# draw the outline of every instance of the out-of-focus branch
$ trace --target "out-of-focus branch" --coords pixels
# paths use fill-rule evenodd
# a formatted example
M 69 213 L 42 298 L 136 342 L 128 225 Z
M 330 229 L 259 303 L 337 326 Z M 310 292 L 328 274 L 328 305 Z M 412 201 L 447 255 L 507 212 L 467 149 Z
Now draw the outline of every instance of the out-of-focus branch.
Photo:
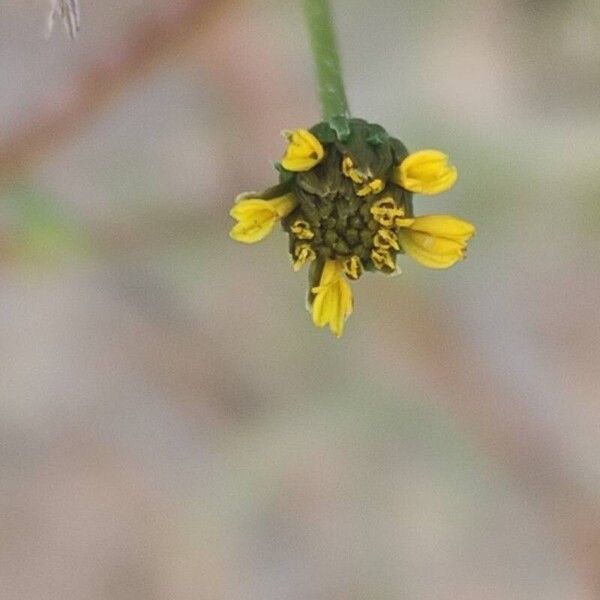
M 0 180 L 14 180 L 53 148 L 63 143 L 82 129 L 97 113 L 141 76 L 172 56 L 179 53 L 203 31 L 207 30 L 215 18 L 228 8 L 229 0 L 181 0 L 165 3 L 170 9 L 158 19 L 147 20 L 138 24 L 122 43 L 112 48 L 110 54 L 98 60 L 96 64 L 75 77 L 68 98 L 57 99 L 56 94 L 49 94 L 47 100 L 31 118 L 26 126 L 3 140 L 0 146 Z
M 597 598 L 600 591 L 600 504 L 598 495 L 576 476 L 561 442 L 560 430 L 541 423 L 538 415 L 528 410 L 529 403 L 513 400 L 533 393 L 517 380 L 498 379 L 475 349 L 470 346 L 462 331 L 452 329 L 419 293 L 406 289 L 404 303 L 412 318 L 395 324 L 391 324 L 384 334 L 386 340 L 382 357 L 389 357 L 391 370 L 398 363 L 414 360 L 416 365 L 431 364 L 427 376 L 430 384 L 451 392 L 445 395 L 448 408 L 473 435 L 480 447 L 518 483 L 565 546 L 590 594 L 589 599 Z M 419 310 L 411 311 L 412 306 L 420 306 Z M 403 339 L 403 344 L 398 346 L 397 339 Z M 537 404 L 543 406 L 543 397 Z

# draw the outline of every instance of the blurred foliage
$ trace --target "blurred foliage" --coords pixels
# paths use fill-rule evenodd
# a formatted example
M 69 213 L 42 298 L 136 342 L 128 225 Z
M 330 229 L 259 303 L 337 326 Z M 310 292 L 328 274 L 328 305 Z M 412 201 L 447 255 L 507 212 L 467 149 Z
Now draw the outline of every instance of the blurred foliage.
M 69 260 L 85 257 L 90 252 L 90 243 L 85 233 L 74 221 L 68 211 L 59 205 L 51 194 L 33 185 L 24 184 L 11 186 L 0 194 L 0 200 L 7 208 L 7 238 L 11 256 L 27 265 L 42 268 L 54 267 Z

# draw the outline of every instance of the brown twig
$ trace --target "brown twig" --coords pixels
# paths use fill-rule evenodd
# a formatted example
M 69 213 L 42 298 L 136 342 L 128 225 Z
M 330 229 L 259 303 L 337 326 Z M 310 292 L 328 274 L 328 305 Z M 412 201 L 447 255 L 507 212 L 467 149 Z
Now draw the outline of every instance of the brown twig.
M 418 292 L 404 291 L 407 310 L 418 305 L 420 310 L 411 310 L 411 320 L 400 322 L 401 331 L 390 325 L 387 332 L 384 356 L 389 357 L 391 369 L 395 363 L 415 361 L 415 366 L 429 364 L 428 385 L 444 390 L 448 409 L 475 438 L 479 447 L 510 475 L 525 493 L 568 552 L 591 598 L 597 598 L 600 591 L 600 499 L 597 493 L 578 478 L 572 468 L 569 454 L 561 443 L 561 429 L 543 424 L 539 414 L 529 409 L 530 404 L 519 399 L 532 394 L 521 382 L 497 377 L 469 342 L 469 337 L 445 322 Z M 401 337 L 403 345 L 396 344 Z

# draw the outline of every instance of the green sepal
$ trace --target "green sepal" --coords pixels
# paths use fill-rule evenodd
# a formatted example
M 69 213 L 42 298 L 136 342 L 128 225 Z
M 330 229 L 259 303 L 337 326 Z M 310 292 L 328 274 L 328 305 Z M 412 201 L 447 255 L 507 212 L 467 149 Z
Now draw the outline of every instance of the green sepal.
M 337 143 L 338 149 L 342 155 L 350 156 L 356 168 L 364 173 L 371 173 L 371 177 L 387 180 L 394 161 L 391 144 L 391 139 L 383 127 L 377 124 L 371 124 L 362 119 L 350 119 L 352 134 L 346 143 Z
M 342 189 L 345 183 L 345 179 L 339 168 L 341 157 L 334 144 L 329 148 L 323 161 L 310 170 L 298 173 L 295 182 L 296 189 L 300 188 L 306 192 L 320 197 L 335 196 L 338 191 Z
M 319 123 L 314 126 L 309 130 L 320 142 L 328 144 L 333 143 L 336 139 L 336 133 L 329 123 L 325 121 Z
M 414 216 L 413 203 L 412 204 L 413 193 L 403 189 L 404 195 L 403 193 L 403 198 L 406 217 L 411 218 Z
M 368 259 L 362 259 L 363 269 L 364 271 L 371 272 L 376 272 L 378 271 L 375 267 L 371 259 L 367 258 Z
M 323 269 L 326 261 L 321 257 L 317 255 L 316 259 L 310 263 L 308 275 L 308 287 L 306 303 L 306 309 L 310 312 L 315 296 L 312 292 L 312 288 L 319 286 Z
M 413 197 L 413 193 L 396 185 L 392 185 L 394 186 L 389 186 L 388 193 L 390 193 L 398 206 L 404 208 L 405 218 L 411 218 L 414 216 L 412 199 Z
M 270 200 L 284 195 L 292 191 L 292 182 L 285 182 L 287 183 L 282 183 L 272 186 L 261 192 L 255 192 L 253 191 L 240 193 L 235 200 L 236 203 L 249 198 L 256 198 L 266 200 Z
M 394 159 L 394 164 L 398 165 L 407 157 L 409 153 L 407 149 L 401 141 L 395 138 L 390 138 L 390 142 Z
M 371 124 L 369 127 L 370 132 L 366 140 L 367 143 L 372 146 L 380 146 L 385 143 L 389 142 L 390 137 L 386 130 L 381 126 L 377 124 Z
M 350 120 L 344 116 L 336 116 L 331 118 L 329 122 L 331 127 L 335 132 L 338 140 L 343 143 L 347 142 L 350 137 L 352 132 L 350 124 Z
M 278 171 L 279 175 L 279 184 L 282 185 L 287 185 L 287 184 L 291 185 L 297 173 L 290 171 L 286 170 L 279 162 L 274 163 L 274 168 Z
M 300 188 L 296 188 L 294 191 L 296 197 L 302 210 L 304 217 L 313 227 L 318 227 L 320 222 L 320 214 L 317 205 L 318 197 L 306 192 Z

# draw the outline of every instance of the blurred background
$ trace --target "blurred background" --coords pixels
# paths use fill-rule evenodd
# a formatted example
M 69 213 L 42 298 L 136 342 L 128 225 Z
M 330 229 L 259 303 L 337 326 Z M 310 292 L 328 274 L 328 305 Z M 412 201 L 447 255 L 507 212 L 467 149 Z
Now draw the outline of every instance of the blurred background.
M 596 599 L 600 597 L 600 105 L 600 5 L 597 0 L 333 1 L 352 114 L 380 123 L 412 149 L 439 147 L 459 166 L 460 181 L 448 195 L 414 202 L 417 212 L 450 212 L 474 222 L 478 229 L 467 261 L 446 272 L 428 271 L 404 259 L 398 278 L 365 277 L 354 286 L 356 309 L 341 340 L 313 327 L 304 308 L 305 277 L 292 273 L 282 232 L 251 248 L 229 241 L 229 207 L 237 192 L 267 188 L 276 178 L 272 166 L 285 149 L 278 132 L 320 120 L 300 2 L 272 0 L 81 0 L 82 32 L 74 43 L 58 25 L 49 41 L 44 40 L 45 0 L 0 0 L 0 586 L 4 600 L 131 600 Z

